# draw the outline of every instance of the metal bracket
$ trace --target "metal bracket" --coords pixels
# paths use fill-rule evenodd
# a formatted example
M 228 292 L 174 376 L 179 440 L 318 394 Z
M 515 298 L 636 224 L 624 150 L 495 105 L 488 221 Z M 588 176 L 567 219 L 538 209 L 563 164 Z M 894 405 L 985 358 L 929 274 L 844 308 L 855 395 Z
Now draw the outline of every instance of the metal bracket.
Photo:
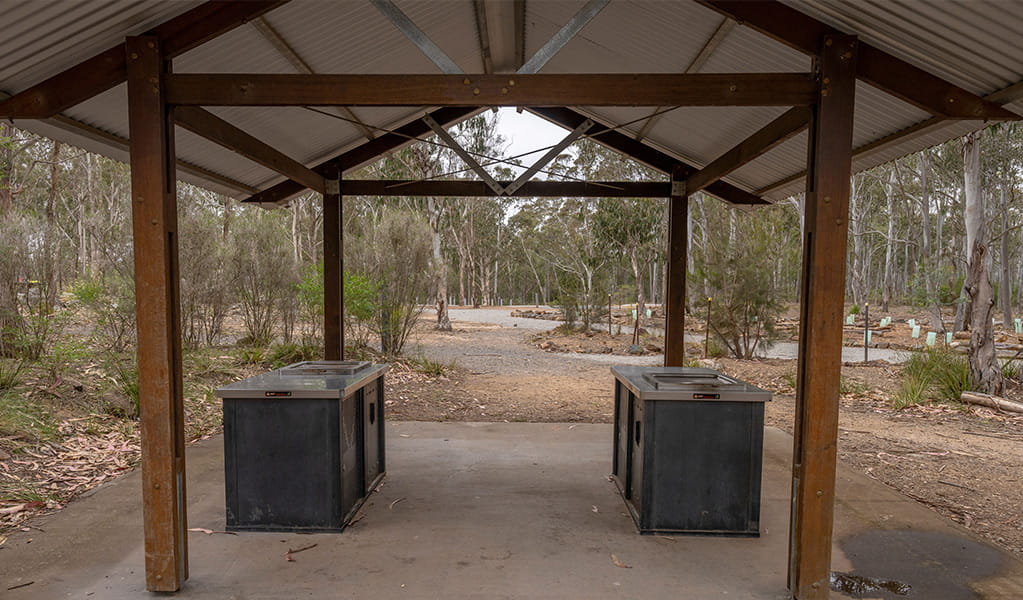
M 324 185 L 325 195 L 340 195 L 340 179 L 324 179 Z
M 671 192 L 672 196 L 686 196 L 686 181 L 671 181 Z

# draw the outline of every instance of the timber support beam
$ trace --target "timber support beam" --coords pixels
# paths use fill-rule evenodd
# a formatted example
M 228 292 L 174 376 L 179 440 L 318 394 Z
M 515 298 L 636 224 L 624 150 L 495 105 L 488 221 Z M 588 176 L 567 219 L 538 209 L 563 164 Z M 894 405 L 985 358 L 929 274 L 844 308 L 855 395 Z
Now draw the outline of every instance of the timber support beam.
M 687 181 L 687 192 L 691 194 L 700 191 L 804 130 L 808 127 L 811 111 L 806 107 L 794 107 L 709 164 L 698 172 L 691 175 Z
M 161 52 L 160 40 L 152 35 L 126 39 L 130 139 L 132 207 L 135 276 L 142 467 L 146 586 L 149 591 L 176 592 L 188 576 L 186 521 L 184 429 L 181 352 L 176 186 L 174 154 L 173 115 L 164 101 L 164 83 L 170 62 Z
M 210 140 L 251 160 L 290 178 L 319 193 L 324 193 L 324 177 L 237 127 L 215 115 L 199 107 L 177 107 L 174 112 L 176 124 L 200 136 Z
M 666 322 L 664 360 L 664 367 L 682 367 L 685 362 L 685 309 L 687 268 L 688 208 L 689 196 L 683 168 L 677 167 L 672 173 L 671 188 L 671 195 L 668 202 L 668 240 L 666 294 L 665 298 Z
M 184 74 L 172 76 L 168 83 L 168 101 L 175 105 L 226 106 L 459 106 L 463 107 L 494 106 L 786 106 L 809 105 L 813 100 L 816 86 L 811 75 L 805 73 L 655 74 L 585 74 L 439 75 L 404 74 L 398 75 L 365 74 L 353 75 L 269 74 Z
M 853 124 L 858 46 L 856 36 L 828 36 L 823 39 L 817 65 L 822 83 L 810 125 L 804 242 L 801 284 L 801 307 L 793 456 L 792 502 L 788 579 L 791 592 L 797 600 L 819 600 L 828 599 L 834 511 L 845 282 Z
M 342 360 L 344 356 L 343 295 L 343 205 L 340 190 L 340 170 L 335 166 L 331 166 L 326 169 L 326 190 L 323 196 L 324 303 L 324 360 Z
M 605 181 L 599 182 L 575 181 L 533 180 L 524 182 L 516 191 L 506 194 L 495 190 L 484 181 L 474 180 L 345 180 L 342 185 L 343 194 L 354 196 L 433 196 L 477 198 L 482 197 L 540 197 L 557 198 L 576 197 L 609 198 L 614 197 L 637 198 L 666 198 L 670 193 L 671 186 L 668 182 L 652 181 Z M 499 187 L 506 188 L 515 182 L 497 181 Z

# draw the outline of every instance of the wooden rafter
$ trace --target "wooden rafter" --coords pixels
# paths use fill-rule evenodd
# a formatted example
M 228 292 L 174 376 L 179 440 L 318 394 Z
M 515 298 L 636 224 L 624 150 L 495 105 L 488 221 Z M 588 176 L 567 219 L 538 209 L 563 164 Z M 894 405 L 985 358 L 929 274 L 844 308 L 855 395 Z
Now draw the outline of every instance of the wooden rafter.
M 181 74 L 171 76 L 168 82 L 168 102 L 175 105 L 230 106 L 624 106 L 786 106 L 809 105 L 813 100 L 815 84 L 810 74 L 790 73 L 749 73 L 743 74 L 622 74 L 436 75 L 407 74 L 396 75 Z
M 124 44 L 119 44 L 7 99 L 0 103 L 0 118 L 25 118 L 38 119 L 50 117 L 126 81 L 127 73 Z M 213 1 L 204 3 L 144 33 L 159 39 L 166 58 L 172 58 L 249 21 L 285 3 L 285 1 Z
M 930 73 L 866 43 L 860 43 L 857 78 L 939 117 L 953 119 L 1018 120 L 1022 117 L 994 103 L 986 100 Z M 720 13 L 807 54 L 816 55 L 820 41 L 826 36 L 840 35 L 844 33 L 808 15 L 774 0 L 696 0 Z
M 382 135 L 357 147 L 347 151 L 316 166 L 312 169 L 322 175 L 326 175 L 326 169 L 333 165 L 344 172 L 364 165 L 431 132 L 430 128 L 420 118 L 397 129 L 393 132 Z M 242 201 L 265 204 L 280 203 L 303 191 L 306 187 L 295 180 L 289 179 L 252 195 Z M 482 109 L 478 107 L 469 108 L 441 108 L 430 113 L 433 119 L 446 126 L 469 116 Z
M 696 168 L 616 130 L 610 130 L 598 122 L 586 135 L 599 143 L 664 173 L 672 173 L 676 167 L 681 167 L 680 173 L 688 176 L 696 172 Z M 757 205 L 769 203 L 762 198 L 724 181 L 717 181 L 706 187 L 706 192 L 732 204 L 743 205 Z M 563 127 L 573 129 L 588 118 L 570 108 L 555 107 L 553 108 L 532 108 L 531 112 Z
M 671 185 L 667 182 L 645 181 L 612 181 L 606 182 L 530 180 L 509 196 L 530 197 L 619 197 L 642 198 L 667 198 L 671 192 Z M 369 196 L 434 196 L 457 197 L 493 197 L 501 195 L 483 181 L 473 180 L 345 180 L 342 184 L 342 193 L 346 195 Z M 505 188 L 513 182 L 497 182 Z
M 129 139 L 60 114 L 43 121 L 48 124 L 60 129 L 88 139 L 101 142 L 123 152 L 128 152 L 130 143 Z M 257 192 L 258 189 L 219 173 L 177 158 L 176 163 L 177 171 L 184 173 L 219 184 L 237 191 L 251 194 Z M 0 91 L 0 100 L 11 97 Z
M 324 177 L 304 165 L 221 118 L 199 107 L 177 107 L 174 112 L 175 120 L 178 125 L 198 135 L 214 142 L 272 170 L 300 182 L 307 187 L 321 193 L 324 193 Z
M 806 107 L 793 107 L 752 135 L 688 178 L 686 184 L 687 192 L 691 194 L 704 189 L 709 185 L 748 163 L 802 131 L 808 126 L 811 115 L 810 109 Z
M 924 135 L 947 124 L 945 118 L 931 117 L 894 133 L 885 136 L 853 149 L 852 155 L 855 158 L 881 150 L 891 145 L 906 139 Z M 1007 104 L 1023 98 L 1023 80 L 984 97 L 985 100 L 1001 105 Z M 763 195 L 787 185 L 801 180 L 806 177 L 806 171 L 801 171 L 777 181 L 756 191 L 757 195 Z

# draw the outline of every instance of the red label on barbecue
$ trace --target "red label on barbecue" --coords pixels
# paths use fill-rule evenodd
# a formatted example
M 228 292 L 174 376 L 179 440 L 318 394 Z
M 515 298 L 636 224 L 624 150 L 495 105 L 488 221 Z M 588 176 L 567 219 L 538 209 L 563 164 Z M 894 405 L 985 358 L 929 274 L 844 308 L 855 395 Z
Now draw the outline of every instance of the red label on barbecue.
M 715 400 L 720 399 L 720 394 L 697 393 L 693 394 L 693 399 L 704 400 L 702 399 L 711 400 Z

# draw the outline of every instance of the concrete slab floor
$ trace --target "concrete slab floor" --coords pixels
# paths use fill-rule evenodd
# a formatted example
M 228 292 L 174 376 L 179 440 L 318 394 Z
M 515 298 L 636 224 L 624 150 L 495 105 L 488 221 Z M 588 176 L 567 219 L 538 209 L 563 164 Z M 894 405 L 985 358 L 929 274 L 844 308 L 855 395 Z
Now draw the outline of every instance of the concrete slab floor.
M 610 425 L 419 423 L 388 423 L 388 477 L 366 505 L 361 520 L 341 534 L 190 534 L 190 578 L 176 597 L 212 599 L 356 598 L 360 599 L 581 598 L 784 599 L 786 574 L 791 437 L 776 429 L 766 430 L 761 538 L 667 537 L 638 535 L 613 484 L 608 481 L 612 441 Z M 876 591 L 832 598 L 1023 599 L 1023 564 L 911 500 L 858 473 L 840 467 L 833 569 L 911 586 L 907 595 Z M 59 513 L 33 521 L 34 531 L 14 533 L 0 551 L 0 597 L 7 599 L 90 598 L 116 600 L 145 597 L 139 479 L 137 471 L 104 486 Z M 224 530 L 222 439 L 216 438 L 191 447 L 188 453 L 189 527 Z M 317 544 L 286 562 L 285 551 Z

